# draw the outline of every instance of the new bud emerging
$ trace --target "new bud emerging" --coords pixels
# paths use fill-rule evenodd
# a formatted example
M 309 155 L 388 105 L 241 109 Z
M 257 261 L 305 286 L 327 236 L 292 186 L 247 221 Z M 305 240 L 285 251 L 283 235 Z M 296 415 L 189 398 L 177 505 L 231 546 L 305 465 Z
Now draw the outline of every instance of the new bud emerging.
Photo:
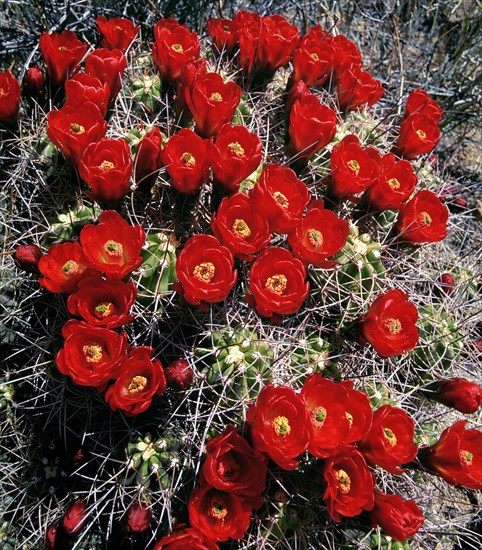
M 193 372 L 187 360 L 183 359 L 179 359 L 171 363 L 165 370 L 166 378 L 169 386 L 179 391 L 183 391 L 191 385 L 193 378 Z
M 443 273 L 440 277 L 440 285 L 443 291 L 448 295 L 452 294 L 455 285 L 455 281 L 453 277 L 450 273 Z
M 22 82 L 23 92 L 26 97 L 30 100 L 34 100 L 40 103 L 42 103 L 45 97 L 45 76 L 43 71 L 37 66 L 34 66 L 29 68 L 25 74 Z
M 40 249 L 37 245 L 29 244 L 31 245 L 18 245 L 14 253 L 13 257 L 15 264 L 18 268 L 28 272 L 34 273 L 38 273 L 38 263 L 40 259 L 43 255 Z

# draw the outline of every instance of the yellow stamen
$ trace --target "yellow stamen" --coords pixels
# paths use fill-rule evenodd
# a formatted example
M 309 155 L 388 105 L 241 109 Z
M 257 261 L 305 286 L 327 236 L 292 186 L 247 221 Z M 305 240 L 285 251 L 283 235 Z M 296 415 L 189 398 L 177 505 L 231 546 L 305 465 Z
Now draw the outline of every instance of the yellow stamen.
M 61 46 L 57 48 L 59 49 L 57 50 L 62 51 L 68 51 L 68 48 L 64 46 Z
M 213 278 L 215 274 L 215 266 L 210 262 L 203 262 L 203 263 L 196 265 L 193 272 L 193 276 L 194 276 L 200 280 L 205 282 L 210 283 Z
M 397 438 L 391 429 L 387 428 L 384 428 L 383 431 L 386 439 L 390 445 L 392 447 L 396 446 L 397 442 Z
M 356 176 L 358 176 L 360 171 L 360 166 L 358 162 L 355 160 L 353 159 L 349 161 L 348 160 L 347 164 L 351 171 L 352 170 Z
M 75 133 L 77 134 L 81 134 L 85 132 L 85 128 L 83 126 L 76 123 L 72 123 L 70 126 L 71 130 Z
M 312 228 L 308 230 L 307 234 L 308 240 L 312 246 L 316 248 L 320 248 L 322 246 L 323 242 L 323 237 L 320 231 L 317 230 Z
M 113 313 L 114 309 L 114 305 L 110 302 L 100 302 L 95 308 L 95 312 L 96 316 L 100 318 L 104 318 L 109 316 Z
M 310 417 L 312 425 L 316 428 L 320 428 L 323 426 L 327 416 L 327 412 L 325 408 L 321 406 L 317 407 L 311 411 L 311 417 Z
M 340 491 L 344 494 L 346 494 L 350 491 L 351 485 L 351 480 L 347 472 L 342 469 L 335 471 L 335 477 L 338 483 Z
M 217 92 L 215 92 L 210 96 L 210 100 L 216 101 L 219 102 L 223 100 L 223 98 L 221 94 Z
M 414 132 L 418 135 L 418 136 L 420 139 L 425 140 L 427 136 L 425 132 L 423 130 L 419 129 Z
M 423 212 L 419 214 L 418 219 L 422 225 L 429 225 L 432 221 L 431 217 L 427 212 Z
M 96 344 L 87 345 L 83 346 L 82 350 L 84 354 L 85 358 L 88 363 L 97 363 L 102 360 L 102 353 L 103 349 L 101 345 Z
M 310 54 L 313 59 L 315 60 L 319 60 L 319 56 L 316 53 L 312 53 Z
M 196 163 L 195 157 L 190 153 L 188 152 L 186 152 L 182 154 L 181 159 L 184 163 L 190 166 L 194 166 Z
M 228 145 L 228 147 L 235 155 L 239 157 L 244 155 L 245 154 L 245 150 L 244 149 L 239 142 L 233 142 Z
M 133 377 L 127 389 L 128 393 L 132 395 L 140 392 L 144 390 L 147 384 L 147 378 L 143 376 L 138 375 Z
M 384 324 L 391 334 L 397 334 L 402 331 L 402 326 L 400 320 L 398 319 L 389 318 L 389 319 L 384 320 Z
M 104 170 L 111 170 L 115 168 L 115 164 L 112 162 L 107 160 L 103 160 L 99 167 L 100 168 Z
M 246 222 L 242 219 L 236 219 L 233 224 L 232 229 L 233 234 L 237 236 L 238 237 L 245 239 L 249 237 L 251 233 L 251 231 L 249 227 Z
M 276 434 L 283 437 L 289 435 L 291 431 L 291 426 L 290 428 L 289 420 L 284 416 L 279 416 L 274 419 L 272 424 Z
M 267 288 L 273 292 L 279 295 L 283 294 L 287 287 L 287 279 L 285 275 L 281 274 L 276 274 L 267 279 L 265 283 L 265 288 Z
M 123 254 L 123 245 L 114 241 L 110 240 L 104 244 L 104 250 L 109 256 L 118 257 L 122 256 Z
M 79 271 L 79 264 L 73 260 L 69 260 L 63 265 L 61 269 L 66 273 L 69 275 L 74 275 L 78 273 Z
M 460 456 L 464 464 L 467 466 L 471 465 L 473 460 L 473 454 L 468 451 L 464 450 L 461 450 L 460 452 Z
M 183 48 L 181 44 L 176 43 L 171 46 L 171 49 L 179 53 L 181 53 L 183 52 Z
M 216 519 L 219 520 L 223 521 L 226 516 L 228 512 L 225 506 L 224 502 L 223 502 L 219 500 L 215 500 L 212 505 L 210 509 L 209 514 Z
M 350 413 L 346 411 L 345 413 L 345 417 L 346 417 L 349 423 L 350 427 L 352 426 L 353 422 L 353 417 Z
M 277 203 L 284 209 L 288 209 L 289 205 L 289 201 L 285 195 L 278 191 L 276 191 L 273 195 L 274 198 Z
M 388 183 L 392 189 L 398 189 L 402 186 L 401 185 L 398 179 L 394 178 L 392 178 L 388 180 Z
M 4 89 L 2 88 L 0 88 L 0 97 L 4 96 L 5 94 L 6 96 L 6 93 Z

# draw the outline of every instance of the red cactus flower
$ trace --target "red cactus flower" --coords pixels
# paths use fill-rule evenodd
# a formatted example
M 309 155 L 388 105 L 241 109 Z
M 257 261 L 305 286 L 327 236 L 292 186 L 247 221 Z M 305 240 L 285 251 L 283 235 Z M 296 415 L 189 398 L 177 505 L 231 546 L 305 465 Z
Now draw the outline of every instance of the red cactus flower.
M 135 172 L 135 180 L 138 185 L 145 180 L 150 181 L 156 177 L 158 171 L 162 165 L 162 135 L 160 129 L 156 127 L 147 132 L 138 145 L 136 150 L 136 154 L 134 162 Z
M 78 166 L 80 176 L 91 189 L 87 194 L 92 199 L 108 207 L 114 205 L 126 195 L 130 188 L 130 180 L 132 173 L 132 163 L 129 146 L 123 138 L 115 139 L 104 138 L 87 146 Z
M 414 197 L 403 206 L 399 213 L 397 220 L 397 228 L 400 233 L 400 238 L 405 241 L 416 243 L 420 243 L 435 242 L 443 240 L 447 235 L 448 210 L 433 192 L 426 190 L 421 190 Z
M 85 62 L 85 69 L 86 73 L 96 77 L 104 84 L 108 85 L 110 90 L 109 103 L 115 99 L 121 87 L 121 80 L 127 63 L 125 55 L 119 49 L 110 50 L 106 48 L 102 48 L 93 51 L 87 58 Z
M 429 392 L 427 396 L 445 405 L 465 414 L 470 414 L 476 412 L 480 407 L 482 399 L 482 388 L 476 383 L 463 378 L 457 377 L 433 382 L 428 388 Z
M 298 45 L 300 40 L 300 36 L 298 27 L 292 25 L 281 15 L 276 14 L 269 16 L 265 16 L 261 18 L 261 26 L 256 55 L 256 70 L 265 72 L 269 74 L 273 73 L 279 68 L 289 63 L 293 52 Z
M 45 75 L 42 69 L 37 66 L 31 66 L 26 72 L 22 81 L 22 91 L 25 97 L 27 97 L 29 101 L 34 100 L 39 103 L 43 103 L 45 96 Z
M 423 115 L 433 119 L 436 123 L 440 123 L 443 113 L 443 111 L 436 101 L 431 98 L 426 91 L 419 89 L 411 91 L 406 103 L 405 108 L 404 118 L 407 118 L 415 114 Z
M 202 185 L 206 183 L 209 177 L 209 166 L 206 142 L 189 129 L 182 129 L 170 138 L 162 151 L 161 156 L 167 171 L 171 178 L 171 184 L 174 189 L 180 193 L 191 194 L 196 193 Z
M 138 267 L 142 262 L 141 250 L 145 240 L 145 233 L 140 225 L 131 226 L 115 211 L 102 211 L 97 225 L 89 224 L 84 227 L 80 234 L 80 240 L 85 255 L 91 267 L 115 279 L 122 279 Z
M 408 160 L 412 160 L 423 154 L 431 152 L 440 140 L 440 131 L 438 123 L 433 118 L 420 114 L 415 113 L 404 120 L 401 125 L 395 148 L 396 152 L 401 156 Z
M 87 50 L 87 44 L 78 39 L 77 35 L 73 31 L 65 30 L 60 33 L 43 33 L 40 38 L 39 45 L 42 56 L 47 65 L 47 73 L 55 85 L 60 86 L 80 69 L 80 62 L 84 56 Z
M 334 50 L 327 40 L 321 41 L 315 38 L 311 38 L 305 37 L 298 48 L 293 52 L 293 82 L 304 81 L 307 86 L 315 86 L 322 85 L 327 79 L 331 69 Z
M 219 52 L 225 51 L 229 52 L 233 49 L 237 42 L 237 25 L 235 21 L 224 18 L 209 18 L 207 22 L 207 31 L 212 40 L 213 43 Z
M 181 523 L 172 534 L 163 538 L 154 546 L 153 550 L 180 550 L 184 548 L 192 550 L 219 550 L 219 546 L 214 542 L 208 538 L 205 537 L 199 530 L 192 527 L 187 527 Z
M 20 83 L 8 69 L 3 72 L 0 72 L 0 121 L 11 119 L 17 116 L 19 108 L 20 98 Z
M 77 534 L 82 528 L 87 518 L 87 507 L 84 501 L 79 499 L 72 503 L 68 508 L 63 518 L 62 523 L 63 527 L 67 534 L 72 535 Z
M 97 77 L 84 73 L 80 73 L 65 82 L 66 104 L 71 107 L 78 108 L 82 107 L 85 103 L 90 102 L 94 103 L 99 109 L 102 115 L 105 116 L 108 107 L 110 95 L 110 89 L 108 83 L 102 83 Z
M 414 304 L 408 301 L 408 295 L 400 290 L 391 290 L 378 296 L 370 306 L 362 321 L 362 330 L 364 338 L 373 346 L 379 355 L 386 358 L 403 353 L 414 348 L 417 344 L 419 335 L 416 325 L 418 317 L 418 312 Z
M 152 518 L 152 512 L 147 506 L 135 500 L 129 507 L 126 513 L 125 524 L 125 530 L 129 533 L 142 533 L 146 531 Z
M 38 273 L 38 262 L 43 256 L 42 252 L 38 246 L 33 244 L 27 245 L 18 245 L 12 257 L 16 266 L 20 269 L 33 273 Z
M 337 95 L 339 104 L 341 109 L 349 111 L 356 110 L 360 110 L 379 101 L 383 95 L 384 91 L 379 80 L 373 79 L 370 73 L 359 70 L 345 69 L 339 79 L 337 87 Z
M 439 278 L 440 282 L 440 286 L 444 292 L 448 295 L 452 294 L 453 291 L 455 286 L 455 280 L 453 276 L 449 273 L 442 273 Z
M 96 24 L 99 31 L 103 36 L 103 47 L 110 49 L 118 49 L 124 53 L 135 38 L 140 30 L 140 26 L 134 26 L 133 22 L 129 19 L 121 18 L 113 18 L 109 20 L 104 16 L 99 16 L 96 20 Z

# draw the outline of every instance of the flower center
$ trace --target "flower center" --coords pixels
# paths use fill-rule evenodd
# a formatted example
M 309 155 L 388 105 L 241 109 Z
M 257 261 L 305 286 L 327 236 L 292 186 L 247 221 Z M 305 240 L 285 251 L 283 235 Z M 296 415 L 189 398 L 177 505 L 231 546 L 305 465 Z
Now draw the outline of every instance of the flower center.
M 423 212 L 419 214 L 418 219 L 419 220 L 421 224 L 426 225 L 430 225 L 430 224 L 432 220 L 431 216 L 426 212 Z
M 99 167 L 100 168 L 104 170 L 111 170 L 115 168 L 115 164 L 112 162 L 107 160 L 103 160 Z
M 290 428 L 289 420 L 284 416 L 277 416 L 272 422 L 275 433 L 279 436 L 283 437 L 289 435 L 291 431 L 291 426 Z
M 61 51 L 67 51 L 68 49 L 68 48 L 64 46 L 62 46 L 58 47 L 58 50 Z
M 391 447 L 394 447 L 397 443 L 397 438 L 391 429 L 387 428 L 384 428 L 383 430 L 386 441 L 387 440 Z
M 171 46 L 171 49 L 179 53 L 181 53 L 183 52 L 183 48 L 181 44 L 176 43 Z
M 385 326 L 391 334 L 397 334 L 402 331 L 402 326 L 400 320 L 391 318 L 385 320 L 384 323 Z
M 195 266 L 193 272 L 193 276 L 204 282 L 210 283 L 213 278 L 215 274 L 215 266 L 210 262 L 204 262 Z
M 341 469 L 335 472 L 335 477 L 338 483 L 339 488 L 340 490 L 343 494 L 347 494 L 350 490 L 351 484 L 351 480 L 349 476 L 345 470 Z
M 321 232 L 313 228 L 308 230 L 307 234 L 308 240 L 311 245 L 316 248 L 320 248 L 322 246 L 323 242 L 323 237 Z
M 276 191 L 273 195 L 273 196 L 275 200 L 282 208 L 286 210 L 289 206 L 289 202 L 286 196 L 282 193 L 278 191 Z
M 246 222 L 242 219 L 236 219 L 233 224 L 232 229 L 233 234 L 237 236 L 238 237 L 245 239 L 249 237 L 251 233 L 251 231 L 249 227 Z
M 312 410 L 311 415 L 311 421 L 312 425 L 316 428 L 321 428 L 324 424 L 327 415 L 327 411 L 324 407 L 320 406 Z
M 237 156 L 239 157 L 244 155 L 245 154 L 245 150 L 244 149 L 239 142 L 233 142 L 229 144 L 228 143 L 228 148 Z
M 233 480 L 237 479 L 239 472 L 239 467 L 233 457 L 231 453 L 227 453 L 219 458 L 217 469 L 217 473 L 222 479 L 229 480 Z
M 100 302 L 95 308 L 95 312 L 96 316 L 100 318 L 104 318 L 109 316 L 113 313 L 114 309 L 114 305 L 110 302 Z
M 423 130 L 419 129 L 414 132 L 418 135 L 418 136 L 420 139 L 425 140 L 427 136 L 425 132 Z
M 319 60 L 319 56 L 315 53 L 311 53 L 310 56 L 315 60 Z
M 6 96 L 6 93 L 4 89 L 2 88 L 0 88 L 0 97 L 4 96 L 5 94 Z
M 215 92 L 210 96 L 210 100 L 216 101 L 219 102 L 223 100 L 223 98 L 221 94 L 217 92 Z
M 83 126 L 76 123 L 72 123 L 70 126 L 71 130 L 75 133 L 77 134 L 81 134 L 85 132 L 85 128 Z
M 347 410 L 345 413 L 345 417 L 346 417 L 349 423 L 350 427 L 352 426 L 353 422 L 353 417 Z
M 143 376 L 138 375 L 133 377 L 127 389 L 128 393 L 132 395 L 136 394 L 144 390 L 147 384 L 147 378 Z
M 461 456 L 462 461 L 466 466 L 470 466 L 472 464 L 473 458 L 473 454 L 468 451 L 464 450 L 463 449 L 460 453 L 460 458 Z
M 223 28 L 224 31 L 229 31 L 229 27 L 226 25 L 224 25 Z
M 402 186 L 397 178 L 392 178 L 388 180 L 388 183 L 392 189 L 398 189 Z
M 102 360 L 102 355 L 103 349 L 101 345 L 97 344 L 91 344 L 89 345 L 84 345 L 82 349 L 86 360 L 89 363 L 97 363 Z
M 211 516 L 218 520 L 224 520 L 224 519 L 228 513 L 224 500 L 217 497 L 212 500 L 212 504 L 209 513 Z
M 358 162 L 355 160 L 353 159 L 349 161 L 348 160 L 347 164 L 351 171 L 354 172 L 355 175 L 358 176 L 360 171 L 360 166 Z
M 112 240 L 108 240 L 104 245 L 104 249 L 106 253 L 110 256 L 117 257 L 119 257 L 123 255 L 123 245 L 119 243 Z
M 190 153 L 188 152 L 186 152 L 182 154 L 181 159 L 184 163 L 190 166 L 194 166 L 196 163 L 195 157 Z
M 276 274 L 267 279 L 265 284 L 265 288 L 267 288 L 273 292 L 279 295 L 283 294 L 287 287 L 287 277 L 282 274 Z
M 79 271 L 79 264 L 73 260 L 69 260 L 61 267 L 62 271 L 69 275 L 74 275 L 78 273 Z

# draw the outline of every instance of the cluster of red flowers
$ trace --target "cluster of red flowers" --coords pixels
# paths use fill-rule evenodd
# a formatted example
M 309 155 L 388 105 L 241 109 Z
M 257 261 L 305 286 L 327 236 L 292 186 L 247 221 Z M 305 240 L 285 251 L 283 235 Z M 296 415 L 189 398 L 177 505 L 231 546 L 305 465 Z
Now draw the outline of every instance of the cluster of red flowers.
M 57 354 L 57 366 L 60 372 L 71 377 L 75 384 L 95 387 L 102 392 L 112 380 L 104 396 L 113 411 L 120 409 L 130 415 L 142 412 L 149 407 L 154 396 L 162 394 L 166 388 L 166 378 L 160 362 L 153 357 L 153 349 L 146 346 L 131 348 L 128 343 L 126 333 L 113 330 L 133 321 L 133 316 L 129 311 L 136 298 L 137 290 L 133 282 L 123 281 L 131 272 L 139 267 L 142 261 L 141 251 L 146 236 L 140 226 L 130 226 L 116 211 L 105 211 L 100 214 L 98 225 L 88 224 L 81 230 L 80 242 L 67 242 L 52 246 L 38 262 L 38 268 L 43 277 L 38 280 L 48 291 L 69 294 L 67 305 L 69 312 L 82 320 L 69 320 L 63 327 L 64 346 Z

